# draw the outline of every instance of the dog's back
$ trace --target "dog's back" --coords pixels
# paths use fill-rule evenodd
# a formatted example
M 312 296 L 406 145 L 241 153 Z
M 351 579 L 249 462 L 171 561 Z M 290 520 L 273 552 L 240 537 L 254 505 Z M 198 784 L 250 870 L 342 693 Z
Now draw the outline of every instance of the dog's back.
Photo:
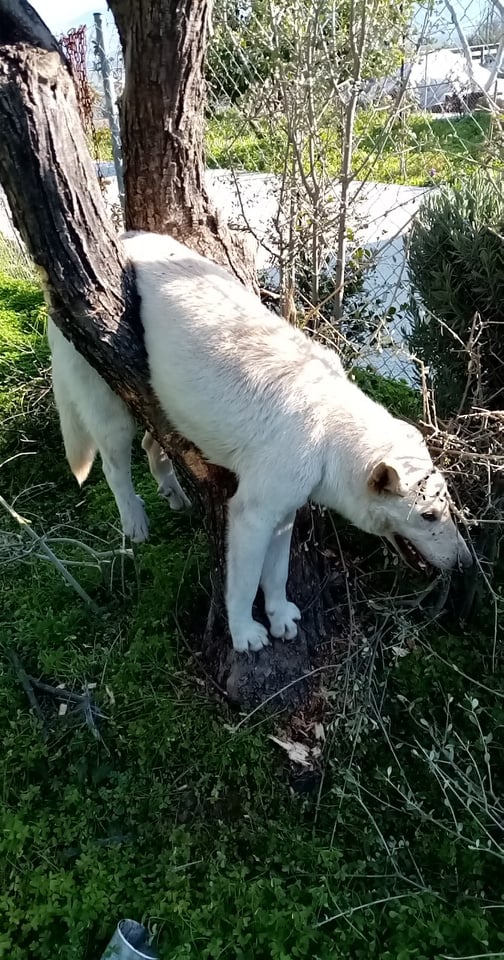
M 177 429 L 196 443 L 209 459 L 240 473 L 243 458 L 261 457 L 269 446 L 276 451 L 282 440 L 293 453 L 299 440 L 305 449 L 307 439 L 315 440 L 323 415 L 323 394 L 333 389 L 335 374 L 345 377 L 337 354 L 321 347 L 297 329 L 264 307 L 256 295 L 247 290 L 224 269 L 199 256 L 170 237 L 147 234 L 127 234 L 124 239 L 126 250 L 134 265 L 152 382 L 155 391 Z M 298 436 L 307 429 L 308 436 Z

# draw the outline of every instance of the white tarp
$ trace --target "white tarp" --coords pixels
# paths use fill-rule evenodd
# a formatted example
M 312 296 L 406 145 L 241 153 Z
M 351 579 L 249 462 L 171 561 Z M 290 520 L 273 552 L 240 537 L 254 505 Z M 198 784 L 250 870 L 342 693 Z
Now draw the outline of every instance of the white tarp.
M 441 49 L 422 55 L 415 62 L 404 65 L 404 76 L 408 76 L 407 91 L 421 109 L 431 110 L 434 106 L 443 104 L 446 96 L 456 94 L 461 95 L 484 90 L 491 76 L 491 66 L 485 67 L 476 62 L 472 62 L 472 79 L 464 55 L 450 49 Z M 364 93 L 364 98 L 367 102 L 374 101 L 385 95 L 393 95 L 399 88 L 401 80 L 400 70 L 394 76 L 383 80 L 373 81 L 368 85 Z M 500 78 L 493 82 L 488 92 L 492 98 L 504 98 L 504 79 Z

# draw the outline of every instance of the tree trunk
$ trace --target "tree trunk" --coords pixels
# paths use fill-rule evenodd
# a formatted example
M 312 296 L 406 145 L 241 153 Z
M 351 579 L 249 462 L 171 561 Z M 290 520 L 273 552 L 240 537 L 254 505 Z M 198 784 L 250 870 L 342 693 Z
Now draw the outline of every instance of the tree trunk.
M 119 103 L 124 162 L 126 228 L 170 234 L 231 271 L 243 282 L 257 291 L 254 263 L 246 235 L 231 232 L 209 199 L 205 184 L 203 149 L 205 89 L 203 69 L 211 16 L 212 0 L 109 0 L 121 41 L 125 68 L 125 87 Z
M 200 502 L 210 543 L 213 594 L 206 636 L 206 656 L 232 699 L 247 705 L 275 695 L 273 706 L 306 700 L 312 686 L 307 675 L 321 641 L 333 660 L 332 643 L 341 633 L 340 585 L 330 569 L 330 562 L 320 547 L 319 513 L 306 508 L 296 528 L 290 575 L 292 596 L 304 611 L 303 628 L 297 640 L 254 655 L 237 655 L 232 652 L 223 612 L 225 501 L 235 481 L 230 475 L 205 463 L 191 444 L 176 435 L 166 436 L 166 422 L 149 387 L 134 289 L 115 233 L 107 218 L 78 115 L 76 99 L 70 75 L 47 28 L 25 0 L 0 0 L 0 177 L 20 232 L 42 274 L 53 320 L 168 451 L 183 465 L 194 497 Z M 202 108 L 200 85 L 203 56 L 200 37 L 191 33 L 197 25 L 206 30 L 206 3 L 172 0 L 159 4 L 119 2 L 112 2 L 125 44 L 127 80 L 122 110 L 130 129 L 130 141 L 135 129 L 143 146 L 143 165 L 138 144 L 137 171 L 148 171 L 154 190 L 149 189 L 145 206 L 127 163 L 125 181 L 128 225 L 159 230 L 175 224 L 181 237 L 232 266 L 225 230 L 212 215 L 202 184 L 202 152 L 193 141 L 201 140 Z M 178 45 L 170 33 L 171 55 L 189 59 L 191 83 L 185 94 L 174 67 L 163 75 L 165 86 L 152 88 L 148 80 L 141 99 L 130 78 L 141 78 L 141 66 L 149 63 L 149 78 L 170 58 L 154 38 L 146 55 L 140 38 L 166 36 L 168 29 L 180 32 Z M 161 143 L 156 134 L 161 99 L 165 105 L 161 124 L 169 132 Z M 145 5 L 154 22 L 138 21 L 138 10 Z M 170 196 L 172 220 L 163 219 L 163 204 Z M 166 110 L 178 103 L 179 111 L 170 125 Z M 150 168 L 153 143 L 161 153 Z M 168 12 L 162 22 L 158 20 L 157 5 Z M 184 164 L 196 163 L 198 170 L 179 169 Z
M 166 434 L 166 421 L 149 386 L 147 360 L 144 349 L 134 288 L 117 235 L 106 213 L 79 117 L 73 82 L 53 37 L 32 8 L 15 0 L 0 0 L 0 180 L 7 196 L 16 225 L 38 269 L 54 322 L 127 404 L 137 418 L 160 439 Z M 175 436 L 169 440 L 175 453 L 198 481 L 212 481 L 212 474 L 187 441 Z

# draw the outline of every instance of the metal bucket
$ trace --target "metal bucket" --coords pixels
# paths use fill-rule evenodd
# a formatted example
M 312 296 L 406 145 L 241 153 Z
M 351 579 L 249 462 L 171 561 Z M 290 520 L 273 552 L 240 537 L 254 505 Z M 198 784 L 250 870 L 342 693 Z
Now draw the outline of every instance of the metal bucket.
M 142 924 L 130 919 L 125 919 L 119 922 L 116 930 L 100 960 L 138 960 L 143 957 L 147 960 L 159 960 L 157 952 L 147 943 L 148 932 Z

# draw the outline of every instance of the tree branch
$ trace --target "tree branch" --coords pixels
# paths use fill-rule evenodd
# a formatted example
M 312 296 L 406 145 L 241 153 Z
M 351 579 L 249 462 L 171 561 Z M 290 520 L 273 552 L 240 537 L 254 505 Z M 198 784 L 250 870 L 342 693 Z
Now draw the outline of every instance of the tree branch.
M 44 22 L 31 5 L 23 0 L 0 0 L 0 11 L 2 15 L 0 22 L 0 35 L 2 43 L 14 44 L 19 43 L 29 43 L 47 51 L 59 52 L 59 46 Z

